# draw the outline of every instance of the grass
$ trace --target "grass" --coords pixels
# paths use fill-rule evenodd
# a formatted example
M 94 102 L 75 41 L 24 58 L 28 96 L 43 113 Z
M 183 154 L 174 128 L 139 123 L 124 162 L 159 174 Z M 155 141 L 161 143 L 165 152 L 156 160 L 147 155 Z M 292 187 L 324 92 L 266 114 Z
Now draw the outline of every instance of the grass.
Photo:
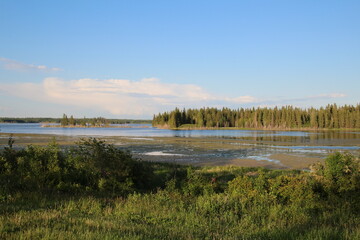
M 313 166 L 311 173 L 298 170 L 273 170 L 256 167 L 217 166 L 195 167 L 155 162 L 137 161 L 128 154 L 100 140 L 92 138 L 80 142 L 70 151 L 64 151 L 55 143 L 50 143 L 47 147 L 29 146 L 23 150 L 12 149 L 13 140 L 9 138 L 9 144 L 0 155 L 0 239 L 207 239 L 360 239 L 360 159 L 348 154 L 335 153 L 327 158 L 324 165 L 320 164 Z
M 23 193 L 12 194 L 9 198 L 0 202 L 0 239 L 360 239 L 360 214 L 352 209 L 353 205 L 335 204 L 325 201 L 306 203 L 282 203 L 274 200 L 268 195 L 254 189 L 255 193 L 253 199 L 251 191 L 242 196 L 231 192 L 229 186 L 235 178 L 254 174 L 265 174 L 270 180 L 280 176 L 299 176 L 306 173 L 300 171 L 276 170 L 270 170 L 258 168 L 220 167 L 189 168 L 182 166 L 163 164 L 156 164 L 157 184 L 172 176 L 174 180 L 167 181 L 163 187 L 143 194 L 135 193 L 122 197 L 107 197 L 100 194 L 87 194 L 73 195 L 69 194 Z M 213 184 L 208 183 L 212 177 L 217 177 L 217 182 Z M 201 188 L 197 193 L 190 184 L 196 185 Z
M 0 226 L 0 238 L 5 239 L 158 239 L 360 239 L 360 229 L 358 225 L 359 218 L 355 218 L 351 213 L 339 210 L 331 213 L 325 212 L 314 218 L 312 215 L 298 209 L 284 208 L 278 205 L 266 207 L 257 207 L 243 210 L 229 203 L 230 199 L 223 194 L 215 194 L 211 196 L 201 196 L 191 199 L 187 197 L 165 191 L 160 191 L 154 194 L 132 195 L 125 199 L 121 198 L 112 199 L 89 197 L 72 198 L 60 197 L 46 197 L 32 196 L 25 201 L 16 201 L 1 207 Z

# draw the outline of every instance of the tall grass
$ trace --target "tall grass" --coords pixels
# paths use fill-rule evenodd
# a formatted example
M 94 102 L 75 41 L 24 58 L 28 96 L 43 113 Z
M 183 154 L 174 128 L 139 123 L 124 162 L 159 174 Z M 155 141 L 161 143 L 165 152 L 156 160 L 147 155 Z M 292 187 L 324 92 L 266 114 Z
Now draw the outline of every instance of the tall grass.
M 89 191 L 64 191 L 56 185 L 44 185 L 44 188 L 17 188 L 2 187 L 0 202 L 0 239 L 360 239 L 360 192 L 359 164 L 356 158 L 349 155 L 336 154 L 328 158 L 325 165 L 317 165 L 311 173 L 298 171 L 270 170 L 259 168 L 217 167 L 197 168 L 157 163 L 132 163 L 126 155 L 126 161 L 130 161 L 131 166 L 148 165 L 140 169 L 152 169 L 152 173 L 136 176 L 136 171 L 127 170 L 127 178 L 136 179 L 140 176 L 146 176 L 148 184 L 133 185 L 130 192 L 119 188 L 117 192 L 110 188 L 102 188 L 95 186 Z M 83 152 L 85 159 L 93 154 Z M 9 171 L 2 171 L 3 176 L 9 176 Z M 49 186 L 53 186 L 57 189 L 49 192 Z M 124 156 L 110 148 L 118 156 Z M 112 173 L 117 173 L 117 169 L 111 169 Z
M 285 206 L 279 204 L 265 205 L 256 204 L 248 206 L 244 206 L 224 193 L 212 194 L 208 196 L 191 197 L 162 190 L 152 194 L 133 194 L 125 198 L 108 199 L 91 197 L 91 196 L 76 198 L 42 196 L 38 203 L 39 196 L 31 196 L 26 200 L 27 204 L 23 205 L 24 198 L 1 204 L 0 229 L 0 238 L 5 239 L 145 239 L 360 239 L 359 216 L 348 209 L 331 210 L 314 213 L 304 209 Z

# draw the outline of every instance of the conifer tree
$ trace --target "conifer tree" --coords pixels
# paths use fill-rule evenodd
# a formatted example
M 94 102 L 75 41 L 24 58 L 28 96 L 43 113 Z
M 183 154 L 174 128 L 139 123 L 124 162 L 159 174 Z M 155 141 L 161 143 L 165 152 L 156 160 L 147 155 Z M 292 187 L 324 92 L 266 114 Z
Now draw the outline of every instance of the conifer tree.
M 67 116 L 64 112 L 63 117 L 61 121 L 61 126 L 68 126 L 69 125 L 69 121 Z
M 339 107 L 335 104 L 317 109 L 313 108 L 305 109 L 296 108 L 289 106 L 278 108 L 260 108 L 242 109 L 233 110 L 226 108 L 219 109 L 213 108 L 189 109 L 180 111 L 176 108 L 174 111 L 161 113 L 153 116 L 153 126 L 168 126 L 175 129 L 183 124 L 194 124 L 198 127 L 231 127 L 254 128 L 315 128 L 360 128 L 360 107 L 359 103 L 356 107 L 347 105 Z
M 69 125 L 71 126 L 75 126 L 75 124 L 76 124 L 74 119 L 72 115 L 71 116 L 69 120 Z

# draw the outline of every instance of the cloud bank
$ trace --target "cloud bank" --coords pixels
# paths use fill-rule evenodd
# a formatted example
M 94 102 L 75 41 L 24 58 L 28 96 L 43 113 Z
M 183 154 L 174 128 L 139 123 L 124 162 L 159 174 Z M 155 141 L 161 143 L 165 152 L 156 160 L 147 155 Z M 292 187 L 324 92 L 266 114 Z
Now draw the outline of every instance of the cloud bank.
M 54 72 L 62 70 L 59 68 L 54 68 L 48 67 L 44 65 L 39 65 L 27 64 L 23 63 L 10 59 L 0 57 L 0 61 L 5 69 L 9 70 L 20 71 L 26 71 L 31 70 L 49 72 Z
M 37 84 L 33 83 L 0 84 L 0 91 L 7 94 L 27 99 L 43 102 L 48 102 L 68 106 L 75 106 L 94 111 L 105 112 L 117 116 L 151 117 L 155 113 L 172 109 L 176 107 L 182 108 L 214 107 L 241 107 L 241 105 L 248 105 L 259 106 L 284 101 L 307 101 L 319 98 L 333 98 L 344 97 L 345 95 L 340 93 L 312 96 L 299 99 L 263 100 L 252 96 L 224 97 L 211 94 L 199 86 L 191 84 L 185 84 L 163 83 L 159 80 L 155 78 L 146 78 L 139 81 L 133 81 L 121 79 L 110 79 L 106 80 L 88 79 L 82 79 L 67 81 L 57 78 L 45 78 L 42 83 Z

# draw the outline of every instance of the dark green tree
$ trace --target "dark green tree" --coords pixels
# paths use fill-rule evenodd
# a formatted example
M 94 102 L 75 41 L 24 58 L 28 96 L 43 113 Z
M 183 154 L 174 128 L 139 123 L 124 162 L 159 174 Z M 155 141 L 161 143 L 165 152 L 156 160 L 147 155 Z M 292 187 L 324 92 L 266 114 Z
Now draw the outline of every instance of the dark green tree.
M 63 114 L 63 116 L 61 120 L 61 126 L 68 126 L 69 125 L 69 121 L 67 115 L 65 114 Z

